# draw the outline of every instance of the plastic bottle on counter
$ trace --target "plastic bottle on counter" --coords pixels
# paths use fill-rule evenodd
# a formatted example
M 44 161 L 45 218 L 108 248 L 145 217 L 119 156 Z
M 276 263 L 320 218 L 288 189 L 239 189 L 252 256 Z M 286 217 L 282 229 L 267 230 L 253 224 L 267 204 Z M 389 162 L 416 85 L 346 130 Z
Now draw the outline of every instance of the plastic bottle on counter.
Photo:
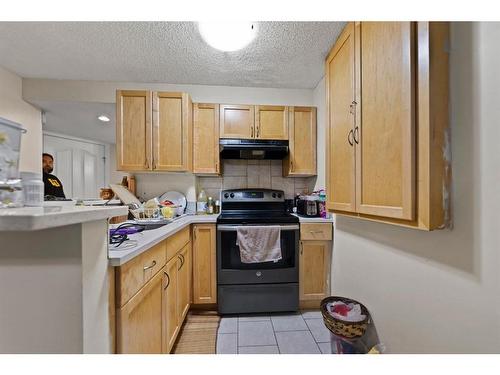
M 208 197 L 207 208 L 207 213 L 209 214 L 213 214 L 214 212 L 214 202 L 212 197 Z
M 327 218 L 326 201 L 326 195 L 325 190 L 320 190 L 319 193 L 319 200 L 318 204 L 320 216 L 321 218 L 325 219 Z
M 196 214 L 201 215 L 203 215 L 207 213 L 207 197 L 205 191 L 202 189 L 199 194 L 198 196 L 197 203 Z

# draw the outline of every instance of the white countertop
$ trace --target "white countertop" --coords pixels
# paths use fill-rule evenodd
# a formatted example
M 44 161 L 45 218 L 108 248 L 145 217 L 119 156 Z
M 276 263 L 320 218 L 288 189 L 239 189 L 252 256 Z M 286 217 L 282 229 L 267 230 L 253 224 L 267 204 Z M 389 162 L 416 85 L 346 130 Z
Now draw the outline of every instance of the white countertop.
M 50 228 L 110 218 L 115 216 L 126 215 L 128 211 L 127 206 L 102 206 L 98 207 L 76 206 L 51 206 L 49 207 L 36 207 L 8 208 L 0 209 L 0 231 L 30 231 Z
M 296 214 L 291 214 L 299 218 L 299 222 L 304 223 L 333 223 L 333 218 L 331 215 L 330 218 L 312 217 L 303 217 Z
M 165 225 L 157 229 L 149 230 L 134 234 L 128 236 L 131 241 L 126 242 L 116 249 L 113 249 L 110 245 L 108 253 L 110 266 L 119 266 L 139 255 L 158 243 L 182 229 L 191 224 L 202 223 L 216 223 L 218 215 L 214 214 L 215 215 L 187 215 L 174 220 L 173 222 Z M 136 241 L 137 245 L 133 247 L 127 242 L 133 243 L 132 241 Z
M 130 243 L 126 242 L 116 249 L 113 249 L 110 245 L 109 252 L 109 264 L 112 266 L 119 266 L 134 258 L 165 239 L 191 224 L 202 223 L 216 223 L 217 215 L 187 215 L 177 219 L 171 223 L 165 225 L 157 229 L 144 231 L 140 233 L 129 235 Z M 333 223 L 333 219 L 311 218 L 298 217 L 300 222 L 309 223 Z

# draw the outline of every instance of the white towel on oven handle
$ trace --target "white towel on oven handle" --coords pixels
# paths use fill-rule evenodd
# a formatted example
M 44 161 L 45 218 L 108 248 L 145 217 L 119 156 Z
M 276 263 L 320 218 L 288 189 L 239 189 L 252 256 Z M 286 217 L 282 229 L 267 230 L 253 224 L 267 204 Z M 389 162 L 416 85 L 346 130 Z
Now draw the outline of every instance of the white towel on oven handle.
M 238 245 L 240 250 L 240 258 L 242 263 L 250 263 L 277 262 L 282 259 L 281 244 L 281 230 L 280 226 L 272 225 L 268 225 L 264 226 L 241 226 L 237 227 L 237 234 L 236 245 Z

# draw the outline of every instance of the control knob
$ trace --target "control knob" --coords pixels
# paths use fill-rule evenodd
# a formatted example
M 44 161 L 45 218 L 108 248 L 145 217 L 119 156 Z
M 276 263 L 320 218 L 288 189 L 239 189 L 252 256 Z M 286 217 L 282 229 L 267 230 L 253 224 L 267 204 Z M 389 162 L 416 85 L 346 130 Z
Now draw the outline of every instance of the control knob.
M 233 198 L 234 198 L 235 194 L 234 196 L 234 193 L 230 193 L 230 197 Z
M 227 194 L 226 192 L 224 195 L 225 198 L 228 198 L 229 196 L 228 192 Z

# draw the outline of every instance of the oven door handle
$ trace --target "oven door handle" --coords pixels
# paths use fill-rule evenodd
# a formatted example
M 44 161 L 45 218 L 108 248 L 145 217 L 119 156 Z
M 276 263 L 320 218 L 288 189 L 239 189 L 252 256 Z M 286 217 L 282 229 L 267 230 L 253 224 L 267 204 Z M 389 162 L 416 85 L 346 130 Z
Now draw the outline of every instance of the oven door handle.
M 265 226 L 263 225 L 218 225 L 217 228 L 218 231 L 236 231 L 238 227 L 258 226 Z M 301 226 L 297 225 L 281 225 L 279 226 L 281 230 L 299 230 Z

